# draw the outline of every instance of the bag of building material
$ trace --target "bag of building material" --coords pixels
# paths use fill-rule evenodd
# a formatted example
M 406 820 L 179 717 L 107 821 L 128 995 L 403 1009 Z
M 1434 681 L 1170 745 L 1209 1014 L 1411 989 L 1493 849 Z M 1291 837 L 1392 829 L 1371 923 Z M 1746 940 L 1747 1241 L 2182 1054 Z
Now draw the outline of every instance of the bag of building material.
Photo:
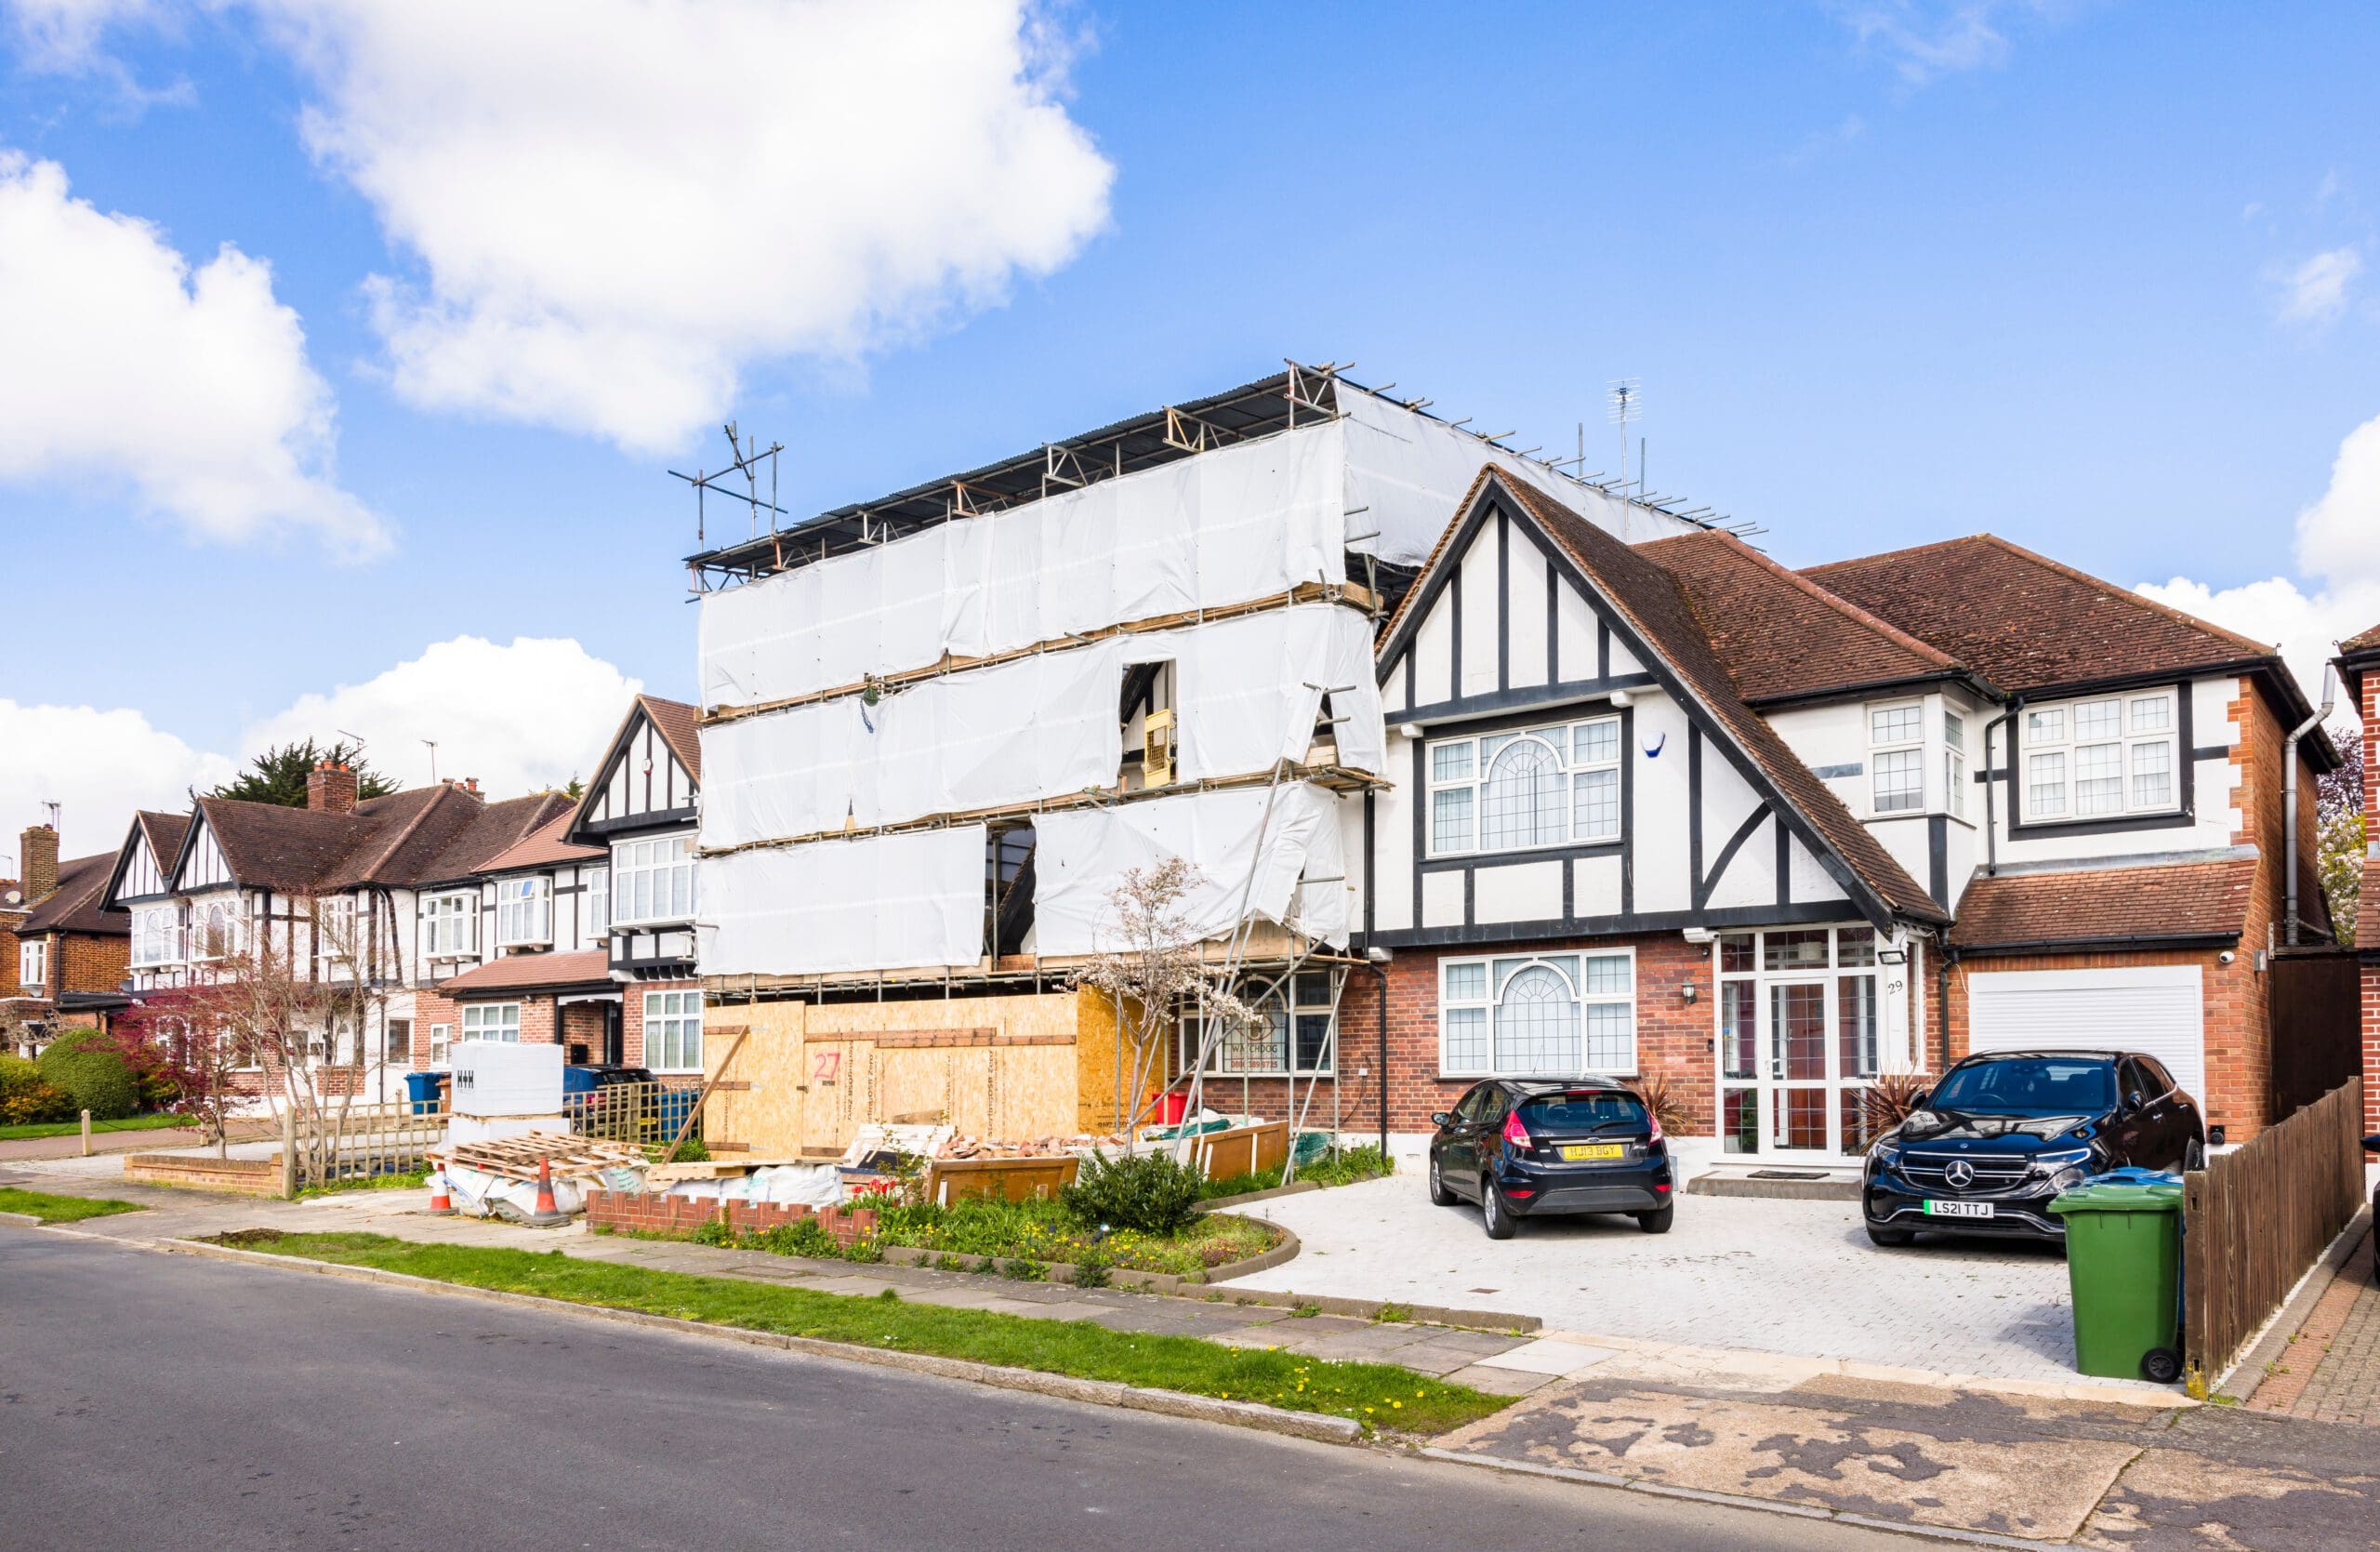
M 844 1200 L 844 1184 L 840 1170 L 833 1164 L 763 1166 L 748 1177 L 751 1193 L 747 1200 L 784 1205 L 806 1205 L 818 1210 L 838 1205 Z

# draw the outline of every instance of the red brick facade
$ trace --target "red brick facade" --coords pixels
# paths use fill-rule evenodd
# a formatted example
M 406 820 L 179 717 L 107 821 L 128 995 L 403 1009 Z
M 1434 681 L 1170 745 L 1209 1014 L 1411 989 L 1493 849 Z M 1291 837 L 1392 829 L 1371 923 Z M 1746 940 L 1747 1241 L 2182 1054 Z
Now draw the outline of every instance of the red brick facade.
M 458 1001 L 431 988 L 416 992 L 411 1060 L 417 1068 L 432 1067 L 431 1045 L 433 1025 L 448 1025 L 450 1041 L 463 1039 L 461 1010 L 466 1002 L 481 1004 L 518 1002 L 521 1006 L 520 1040 L 524 1043 L 584 1044 L 590 1061 L 603 1060 L 605 1004 L 592 1002 L 559 1002 L 556 994 L 526 990 L 488 994 Z M 699 981 L 633 982 L 621 984 L 622 1065 L 648 1066 L 645 1038 L 644 999 L 648 992 L 701 990 Z M 656 1073 L 665 1080 L 699 1081 L 700 1073 Z
M 847 1247 L 874 1235 L 878 1214 L 873 1208 L 815 1210 L 806 1205 L 697 1199 L 662 1194 L 595 1190 L 586 1193 L 587 1221 L 590 1228 L 687 1237 L 708 1223 L 720 1222 L 734 1232 L 761 1232 L 813 1218 L 838 1244 Z
M 2369 848 L 2380 840 L 2380 670 L 2367 670 L 2361 674 L 2360 709 L 2364 740 L 2366 882 L 2362 890 L 2363 910 L 2369 916 L 2379 895 L 2369 882 L 2373 865 Z M 2380 1134 L 2380 950 L 2368 949 L 2360 968 L 2362 1069 L 2365 1088 L 2365 1128 L 2367 1134 Z M 2380 942 L 2380 920 L 2360 921 L 2359 940 L 2367 945 Z

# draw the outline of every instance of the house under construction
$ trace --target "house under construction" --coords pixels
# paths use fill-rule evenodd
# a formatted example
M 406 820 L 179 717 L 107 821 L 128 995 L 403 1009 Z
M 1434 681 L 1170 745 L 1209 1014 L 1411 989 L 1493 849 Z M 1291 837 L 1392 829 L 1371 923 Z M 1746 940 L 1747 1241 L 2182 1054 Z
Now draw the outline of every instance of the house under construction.
M 1147 1093 L 1190 1076 L 1324 1072 L 1362 902 L 1364 807 L 1390 774 L 1373 655 L 1377 630 L 1485 464 L 1549 492 L 1628 542 L 1692 530 L 1696 524 L 1321 368 L 1293 365 L 1275 377 L 787 526 L 756 494 L 749 537 L 689 559 L 699 603 L 702 760 L 698 960 L 709 1002 L 712 1145 L 774 1155 L 841 1148 L 863 1121 L 946 1119 L 962 1133 L 1009 1138 L 1117 1129 L 1132 1121 Z M 1182 915 L 1217 975 L 1271 1016 L 1270 1028 L 1218 1030 L 1190 1015 L 1176 1039 L 1141 1049 L 1103 995 L 1072 988 L 1073 972 L 1117 944 L 1111 897 L 1129 871 L 1179 856 L 1197 870 Z

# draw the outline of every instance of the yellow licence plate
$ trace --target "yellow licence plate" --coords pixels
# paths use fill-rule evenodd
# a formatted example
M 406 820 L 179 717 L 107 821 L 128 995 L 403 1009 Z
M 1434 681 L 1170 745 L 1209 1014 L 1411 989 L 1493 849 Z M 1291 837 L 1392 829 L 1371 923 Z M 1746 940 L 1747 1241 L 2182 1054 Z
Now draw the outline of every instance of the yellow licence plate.
M 1561 1147 L 1561 1158 L 1567 1161 L 1614 1160 L 1624 1157 L 1625 1149 L 1622 1144 L 1596 1144 L 1593 1145 L 1566 1145 Z

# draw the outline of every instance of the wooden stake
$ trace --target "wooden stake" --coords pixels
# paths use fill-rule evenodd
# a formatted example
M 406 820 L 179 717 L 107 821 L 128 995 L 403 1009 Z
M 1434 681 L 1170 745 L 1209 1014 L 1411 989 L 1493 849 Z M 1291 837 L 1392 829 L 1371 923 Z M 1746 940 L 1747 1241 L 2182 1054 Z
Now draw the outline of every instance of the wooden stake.
M 668 1163 L 700 1115 L 705 1103 L 739 1052 L 749 1033 L 748 1026 L 737 1030 L 734 1041 L 716 1072 L 706 1081 L 663 1156 L 662 1162 Z

